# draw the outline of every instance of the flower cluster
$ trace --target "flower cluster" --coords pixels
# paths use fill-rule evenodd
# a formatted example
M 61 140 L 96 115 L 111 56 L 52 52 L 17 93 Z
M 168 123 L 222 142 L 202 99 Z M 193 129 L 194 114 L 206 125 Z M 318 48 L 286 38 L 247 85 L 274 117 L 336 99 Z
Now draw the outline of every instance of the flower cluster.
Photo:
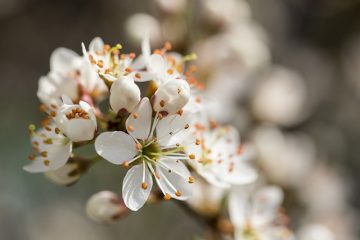
M 202 84 L 198 82 L 195 76 L 196 67 L 188 63 L 197 57 L 193 54 L 184 56 L 171 51 L 171 44 L 166 42 L 163 48 L 152 51 L 148 40 L 144 40 L 141 47 L 143 52 L 138 56 L 134 53 L 122 53 L 122 46 L 118 44 L 112 47 L 99 38 L 94 38 L 88 47 L 82 44 L 82 56 L 68 49 L 60 48 L 54 51 L 50 60 L 50 72 L 39 79 L 38 97 L 42 103 L 40 108 L 46 115 L 38 131 L 33 124 L 29 128 L 32 147 L 32 152 L 28 157 L 30 161 L 23 169 L 34 173 L 43 172 L 53 182 L 64 185 L 71 185 L 80 179 L 87 169 L 102 159 L 128 169 L 123 180 L 122 201 L 116 194 L 109 192 L 101 192 L 91 198 L 87 206 L 88 215 L 93 219 L 102 222 L 109 222 L 125 215 L 127 208 L 133 211 L 139 210 L 144 204 L 161 196 L 166 200 L 175 199 L 183 201 L 191 199 L 193 191 L 200 191 L 195 185 L 196 179 L 228 192 L 233 193 L 256 180 L 258 175 L 256 170 L 252 167 L 244 145 L 240 143 L 239 135 L 234 127 L 219 124 L 207 114 L 208 107 Z M 269 209 L 260 209 L 265 202 L 258 198 L 250 217 L 231 218 L 236 229 L 235 236 L 241 235 L 258 236 L 269 233 L 278 235 L 278 239 L 290 239 L 291 234 L 284 226 L 274 229 L 269 227 L 276 209 L 280 205 L 281 191 L 277 189 L 268 189 L 264 194 L 269 195 Z M 96 153 L 95 157 L 82 157 L 75 151 L 78 147 L 93 144 Z M 242 210 L 237 214 L 245 214 L 244 199 L 236 199 L 235 194 L 231 194 L 229 207 Z M 260 219 L 260 212 L 264 210 L 264 219 Z

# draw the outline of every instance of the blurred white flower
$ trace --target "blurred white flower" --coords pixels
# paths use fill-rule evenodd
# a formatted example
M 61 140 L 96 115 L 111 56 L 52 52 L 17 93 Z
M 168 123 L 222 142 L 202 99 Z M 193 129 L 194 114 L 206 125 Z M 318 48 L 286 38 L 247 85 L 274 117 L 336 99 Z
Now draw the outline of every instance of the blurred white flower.
M 31 132 L 31 141 L 33 148 L 33 153 L 29 155 L 30 163 L 23 167 L 24 170 L 33 173 L 45 172 L 49 171 L 53 171 L 58 169 L 65 165 L 69 158 L 71 154 L 72 150 L 72 142 L 66 137 L 62 134 L 58 128 L 57 129 L 54 123 L 35 132 Z
M 164 11 L 166 12 L 173 13 L 181 12 L 181 11 L 185 10 L 185 8 L 187 4 L 187 0 L 174 0 L 170 1 L 166 0 L 156 0 L 157 5 Z
M 274 127 L 261 127 L 253 132 L 253 140 L 257 150 L 260 164 L 271 181 L 286 187 L 298 187 L 302 185 L 304 180 L 312 168 L 316 158 L 316 150 L 312 139 L 302 133 L 294 134 L 288 134 L 284 135 L 280 130 Z
M 226 127 L 216 127 L 213 129 L 203 131 L 202 129 L 198 131 L 197 136 L 196 144 L 200 146 L 193 145 L 187 148 L 188 151 L 195 152 L 197 157 L 191 160 L 190 164 L 195 168 L 196 172 L 206 179 L 209 183 L 218 187 L 227 188 L 233 185 L 247 184 L 253 182 L 257 177 L 257 173 L 247 162 L 248 159 L 243 154 L 243 146 L 240 145 L 238 133 L 234 128 L 228 126 Z
M 291 240 L 295 239 L 293 235 L 282 222 L 278 212 L 283 200 L 283 193 L 281 189 L 275 186 L 267 186 L 257 191 L 253 197 L 253 199 L 250 198 L 248 189 L 240 188 L 235 188 L 230 192 L 229 199 L 229 212 L 230 218 L 235 228 L 235 239 L 239 240 L 248 239 L 254 239 L 265 240 L 269 239 L 274 240 Z
M 197 211 L 204 215 L 209 216 L 214 216 L 219 213 L 221 206 L 222 201 L 225 194 L 225 189 L 217 187 L 217 186 L 210 184 L 203 180 L 199 179 L 199 180 L 195 181 L 193 185 L 193 193 L 191 197 L 187 201 L 191 206 L 193 208 Z
M 143 13 L 137 13 L 135 14 L 134 14 L 128 18 L 125 24 L 125 29 L 127 33 L 128 36 L 133 40 L 135 44 L 140 44 L 145 38 L 149 38 L 152 44 L 156 46 L 160 45 L 160 43 L 162 40 L 161 29 L 159 21 L 151 15 Z
M 290 126 L 298 123 L 307 116 L 306 108 L 307 94 L 305 83 L 301 76 L 297 73 L 291 70 L 281 67 L 275 67 L 268 73 L 255 91 L 252 103 L 252 111 L 257 118 L 263 121 L 278 124 L 284 126 Z
M 224 25 L 228 25 L 237 24 L 243 20 L 251 17 L 251 11 L 250 7 L 247 2 L 248 1 L 242 0 L 224 0 L 220 1 L 216 0 L 203 0 L 201 1 L 203 8 L 204 12 L 204 16 L 208 20 L 217 24 Z
M 132 112 L 133 110 L 140 101 L 141 97 L 141 93 L 139 88 L 135 83 L 133 78 L 128 76 L 123 76 L 113 82 L 113 83 L 110 90 L 110 100 L 109 98 L 111 108 L 112 108 L 115 113 L 119 113 L 119 111 L 125 111 L 128 113 Z
M 334 240 L 336 239 L 334 235 L 326 226 L 319 224 L 313 224 L 302 227 L 298 232 L 297 235 L 297 239 L 300 240 Z
M 197 42 L 194 46 L 193 51 L 197 53 L 198 57 L 202 61 L 197 61 L 196 63 L 200 71 L 208 74 L 222 66 L 228 65 L 233 66 L 237 69 L 242 71 L 244 75 L 247 74 L 256 72 L 261 70 L 269 64 L 270 60 L 270 52 L 267 43 L 266 35 L 261 27 L 251 21 L 247 21 L 230 28 L 222 33 Z
M 62 96 L 63 104 L 59 108 L 57 112 L 55 120 L 58 128 L 70 139 L 75 142 L 85 141 L 93 139 L 95 132 L 97 128 L 97 123 L 94 111 L 91 106 L 87 103 L 81 100 L 79 104 L 73 104 L 70 98 L 66 96 Z
M 110 223 L 115 221 L 127 214 L 128 210 L 125 206 L 121 198 L 114 193 L 109 191 L 101 191 L 91 196 L 86 205 L 86 212 L 89 217 L 93 220 L 100 223 Z
M 126 127 L 128 134 L 120 131 L 110 132 L 105 132 L 99 135 L 95 142 L 95 148 L 98 154 L 110 162 L 116 164 L 122 164 L 126 166 L 132 163 L 134 164 L 127 173 L 123 182 L 123 198 L 126 205 L 131 210 L 136 211 L 144 205 L 151 191 L 153 182 L 152 175 L 154 176 L 157 183 L 163 193 L 166 200 L 168 200 L 172 197 L 181 200 L 185 200 L 189 198 L 191 194 L 190 185 L 194 180 L 183 161 L 195 156 L 192 154 L 187 155 L 183 153 L 184 147 L 184 143 L 189 140 L 186 134 L 189 130 L 189 118 L 184 114 L 170 115 L 166 117 L 156 117 L 152 121 L 152 108 L 148 98 L 143 98 L 133 112 L 126 121 Z

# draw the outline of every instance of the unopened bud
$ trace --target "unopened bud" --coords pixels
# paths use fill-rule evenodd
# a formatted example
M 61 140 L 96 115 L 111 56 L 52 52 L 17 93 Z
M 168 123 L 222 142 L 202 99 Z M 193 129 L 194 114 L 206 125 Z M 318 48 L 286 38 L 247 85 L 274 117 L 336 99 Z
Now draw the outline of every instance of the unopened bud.
M 136 106 L 139 102 L 141 97 L 140 94 L 140 90 L 138 86 L 137 86 L 132 78 L 128 76 L 124 76 L 126 77 L 122 77 L 115 81 L 113 83 L 110 90 L 110 104 L 112 109 L 117 113 L 120 111 L 126 110 L 128 112 L 132 112 L 132 111 Z
M 124 204 L 122 200 L 119 196 L 112 192 L 108 191 L 102 191 L 93 195 L 88 201 L 86 207 L 86 212 L 89 218 L 97 222 L 102 223 L 109 223 L 113 222 L 126 215 L 129 211 Z
M 181 79 L 174 79 L 176 80 L 171 80 L 160 86 L 158 90 L 154 93 L 154 110 L 158 112 L 165 112 L 169 114 L 175 114 L 186 105 L 189 100 L 190 94 L 190 89 L 189 85 L 185 80 Z
M 88 103 L 82 101 L 78 104 L 72 104 L 71 100 L 65 96 L 63 96 L 63 100 L 64 104 L 60 107 L 57 113 L 56 119 L 56 123 L 61 132 L 65 134 L 69 139 L 75 142 L 85 141 L 93 139 L 97 126 L 96 118 L 93 110 Z

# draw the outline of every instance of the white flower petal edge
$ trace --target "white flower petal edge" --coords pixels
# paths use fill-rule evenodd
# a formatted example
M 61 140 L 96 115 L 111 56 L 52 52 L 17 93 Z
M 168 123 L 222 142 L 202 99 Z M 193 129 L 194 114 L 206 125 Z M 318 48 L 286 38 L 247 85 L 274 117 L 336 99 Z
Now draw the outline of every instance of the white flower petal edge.
M 134 83 L 134 79 L 131 77 L 127 76 L 123 76 L 118 79 L 114 81 L 111 87 L 110 92 L 110 104 L 115 113 L 120 113 L 118 112 L 124 110 L 127 112 L 132 112 L 133 110 L 139 102 L 141 98 L 140 93 L 141 95 L 140 90 L 138 86 Z
M 136 165 L 131 168 L 127 173 L 124 179 L 123 183 L 122 194 L 124 202 L 127 207 L 133 211 L 139 210 L 145 203 L 151 191 L 153 183 L 152 177 L 150 172 L 148 168 L 145 164 L 145 162 L 141 163 L 143 164 Z
M 72 150 L 72 142 L 61 134 L 57 134 L 52 131 L 50 132 L 45 129 L 41 129 L 35 133 L 31 140 L 33 144 L 36 143 L 36 155 L 33 155 L 31 162 L 23 167 L 24 170 L 33 173 L 37 173 L 51 171 L 56 170 L 60 168 L 65 165 L 69 158 L 71 154 Z
M 119 131 L 115 131 L 113 132 L 105 132 L 101 134 L 96 138 L 95 143 L 95 148 L 97 153 L 104 158 L 110 162 L 116 164 L 122 164 L 126 161 L 130 162 L 131 159 L 136 155 L 138 151 L 136 148 L 136 144 L 131 136 L 123 132 Z
M 65 48 L 56 48 L 51 55 L 50 60 L 50 70 L 53 71 L 61 73 L 71 72 L 74 68 L 73 64 L 75 60 L 79 58 L 79 55 L 73 51 L 69 49 Z
M 138 105 L 130 115 L 126 121 L 126 127 L 130 135 L 135 139 L 139 139 L 144 140 L 148 138 L 149 136 L 151 126 L 152 116 L 152 108 L 150 102 L 148 98 L 143 98 Z

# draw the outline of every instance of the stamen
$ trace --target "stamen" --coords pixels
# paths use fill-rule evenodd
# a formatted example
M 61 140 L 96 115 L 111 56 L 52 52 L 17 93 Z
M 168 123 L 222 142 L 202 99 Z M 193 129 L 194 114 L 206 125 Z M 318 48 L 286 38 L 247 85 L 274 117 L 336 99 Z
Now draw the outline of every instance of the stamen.
M 144 181 L 141 185 L 142 189 L 146 190 L 148 188 L 148 184 L 145 182 Z
M 192 161 L 193 160 L 195 159 L 195 155 L 194 154 L 190 154 L 189 157 Z
M 194 183 L 195 179 L 193 178 L 195 177 L 189 176 L 188 181 L 190 184 Z
M 40 153 L 41 156 L 45 158 L 48 156 L 48 152 L 46 151 L 44 151 Z
M 122 163 L 122 165 L 124 168 L 128 168 L 129 167 L 129 163 L 130 162 L 126 161 Z
M 178 198 L 179 197 L 183 194 L 178 190 L 175 192 L 175 194 Z
M 166 193 L 164 196 L 164 200 L 169 201 L 171 198 L 170 194 Z
M 46 159 L 46 160 L 43 161 L 43 162 L 45 166 L 49 166 L 50 162 L 50 161 Z
M 135 112 L 134 114 L 133 112 L 133 116 L 136 120 L 139 116 L 139 114 Z
M 42 141 L 44 142 L 42 143 L 47 144 L 53 144 L 53 142 L 51 138 L 49 138 Z
M 55 130 L 54 130 L 56 134 L 59 134 L 60 133 L 60 129 L 59 128 L 55 128 Z
M 159 104 L 160 104 L 161 107 L 164 107 L 165 105 L 165 101 L 163 100 L 161 100 Z
M 129 132 L 133 132 L 134 131 L 134 127 L 131 125 L 129 125 L 127 129 Z

